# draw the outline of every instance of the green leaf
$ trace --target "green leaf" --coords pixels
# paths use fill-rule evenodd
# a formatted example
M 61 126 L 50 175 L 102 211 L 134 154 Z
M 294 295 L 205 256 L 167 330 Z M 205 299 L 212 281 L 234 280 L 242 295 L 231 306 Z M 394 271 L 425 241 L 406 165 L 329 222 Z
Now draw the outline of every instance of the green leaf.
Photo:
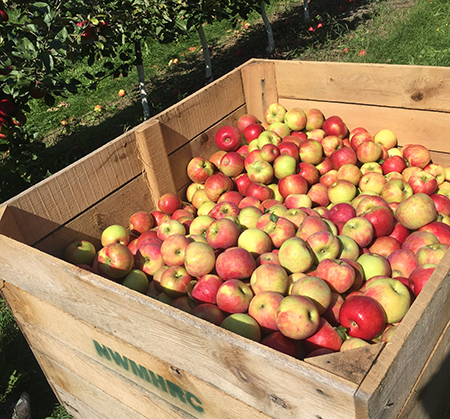
M 47 72 L 47 73 L 51 73 L 52 69 L 53 71 L 54 65 L 53 56 L 48 52 L 46 52 L 42 54 L 41 53 L 39 57 L 43 63 Z
M 45 102 L 47 106 L 52 107 L 55 103 L 55 99 L 52 95 L 47 93 L 44 97 Z
M 270 220 L 271 221 L 275 223 L 277 222 L 279 218 L 276 214 L 272 213 L 269 218 Z

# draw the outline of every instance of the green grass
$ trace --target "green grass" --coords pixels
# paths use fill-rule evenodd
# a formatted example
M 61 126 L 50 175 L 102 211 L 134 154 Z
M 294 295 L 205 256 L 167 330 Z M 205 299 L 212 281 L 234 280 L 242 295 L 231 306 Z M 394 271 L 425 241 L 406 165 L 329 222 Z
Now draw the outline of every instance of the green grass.
M 319 13 L 308 26 L 304 24 L 301 2 L 275 0 L 268 8 L 275 35 L 276 49 L 273 58 L 284 59 L 446 66 L 450 65 L 450 17 L 447 0 L 363 0 L 359 3 L 329 0 L 318 0 L 310 2 L 311 14 Z M 34 101 L 28 123 L 38 129 L 47 147 L 42 162 L 56 162 L 45 167 L 51 174 L 119 135 L 126 130 L 142 121 L 142 110 L 136 90 L 137 77 L 134 69 L 129 76 L 101 81 L 96 91 L 82 90 L 76 95 L 58 99 L 54 110 L 47 110 L 42 101 Z M 0 298 L 0 419 L 3 419 L 1 408 L 16 401 L 22 390 L 30 391 L 35 409 L 32 417 L 62 419 L 70 417 L 57 402 L 5 303 Z M 204 86 L 204 67 L 199 38 L 195 32 L 180 41 L 166 46 L 150 41 L 144 46 L 144 59 L 148 91 L 154 115 Z M 249 29 L 245 29 L 241 21 L 235 29 L 226 21 L 204 27 L 212 54 L 214 74 L 217 78 L 253 57 L 268 58 L 265 49 L 267 38 L 259 15 L 255 13 L 248 19 Z M 6 182 L 4 189 L 0 191 L 0 202 L 16 194 L 29 185 L 25 182 L 18 184 Z M 67 70 L 67 77 L 80 76 L 86 69 L 81 62 Z M 119 100 L 117 93 L 122 87 L 128 94 Z M 338 5 L 344 5 L 348 10 L 343 14 L 337 12 Z M 172 66 L 167 65 L 172 58 L 179 58 L 179 64 Z M 97 103 L 105 109 L 99 114 L 93 111 Z M 323 26 L 314 32 L 307 31 L 309 26 L 317 27 L 320 22 Z M 0 166 L 0 180 L 8 175 Z M 62 120 L 69 122 L 66 126 L 61 125 Z M 363 57 L 359 54 L 361 50 L 365 50 Z M 240 50 L 243 55 L 235 55 Z

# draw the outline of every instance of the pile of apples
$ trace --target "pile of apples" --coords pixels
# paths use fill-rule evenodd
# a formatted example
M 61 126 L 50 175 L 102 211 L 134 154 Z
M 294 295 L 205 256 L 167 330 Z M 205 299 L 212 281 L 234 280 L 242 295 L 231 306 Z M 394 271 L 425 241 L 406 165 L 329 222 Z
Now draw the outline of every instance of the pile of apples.
M 190 182 L 184 200 L 171 192 L 160 197 L 157 209 L 151 212 L 139 211 L 131 215 L 128 226 L 110 225 L 101 235 L 102 248 L 98 250 L 88 241 L 81 240 L 68 245 L 65 255 L 66 260 L 243 336 L 300 359 L 388 341 L 450 246 L 450 169 L 432 162 L 429 150 L 421 144 L 398 145 L 395 133 L 385 128 L 373 135 L 361 126 L 350 130 L 339 116 L 325 117 L 319 109 L 286 109 L 278 102 L 267 107 L 262 123 L 252 114 L 241 115 L 236 125 L 226 125 L 217 130 L 215 139 L 218 149 L 210 158 L 193 157 L 186 168 Z

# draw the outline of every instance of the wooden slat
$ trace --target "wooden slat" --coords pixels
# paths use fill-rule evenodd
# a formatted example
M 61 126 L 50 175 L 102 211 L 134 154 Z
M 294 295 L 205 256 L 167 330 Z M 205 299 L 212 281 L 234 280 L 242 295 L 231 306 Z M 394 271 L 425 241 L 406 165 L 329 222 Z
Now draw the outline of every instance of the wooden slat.
M 302 61 L 276 61 L 276 73 L 279 97 L 289 98 L 376 105 L 380 106 L 399 107 L 413 109 L 450 111 L 450 84 L 449 69 L 445 67 L 411 66 L 373 64 Z
M 0 233 L 19 241 L 24 241 L 24 237 L 17 224 L 9 206 L 5 204 L 6 205 L 0 206 Z
M 130 132 L 125 134 L 91 154 L 4 203 L 9 207 L 25 243 L 30 244 L 34 243 L 111 193 L 142 172 L 142 166 L 138 158 L 138 152 L 134 138 L 134 134 Z
M 450 354 L 450 321 L 437 343 L 433 352 L 425 366 L 419 379 L 405 404 L 398 419 L 407 419 L 424 418 L 426 417 L 448 419 L 449 417 L 447 410 L 450 406 L 450 402 L 447 392 L 442 390 L 450 388 Z
M 278 101 L 277 81 L 274 62 L 261 60 L 252 60 L 246 65 L 241 67 L 242 78 L 244 89 L 246 102 L 248 113 L 255 115 L 261 122 L 265 121 L 264 116 L 264 112 L 269 105 Z
M 151 355 L 182 370 L 220 389 L 231 396 L 275 418 L 313 418 L 330 416 L 337 419 L 354 417 L 354 401 L 355 385 L 331 374 L 255 343 L 171 307 L 145 297 L 114 283 L 52 257 L 0 235 L 0 262 L 2 279 L 64 310 L 97 328 L 114 335 L 147 352 Z M 26 259 L 26 264 L 19 262 Z
M 445 151 L 450 152 L 450 146 L 446 133 L 450 124 L 450 113 L 412 110 L 380 107 L 340 103 L 296 100 L 279 100 L 283 105 L 289 109 L 295 106 L 299 106 L 306 111 L 312 108 L 317 108 L 321 110 L 326 117 L 334 115 L 339 115 L 346 124 L 349 130 L 361 126 L 365 128 L 373 135 L 380 130 L 386 128 L 392 130 L 396 135 L 400 145 L 412 143 L 421 144 L 435 151 Z
M 450 306 L 447 301 L 450 293 L 450 283 L 448 274 L 450 267 L 450 254 L 446 254 L 428 281 L 399 326 L 398 330 L 384 349 L 360 386 L 356 395 L 357 416 L 363 418 L 363 412 L 369 412 L 369 417 L 379 419 L 396 418 L 414 385 L 450 318 Z
M 117 399 L 127 407 L 133 409 L 140 405 L 138 411 L 149 411 L 151 407 L 143 397 L 151 396 L 153 405 L 162 402 L 170 406 L 163 410 L 174 410 L 186 412 L 186 416 L 232 419 L 239 417 L 251 417 L 257 419 L 269 419 L 266 415 L 238 401 L 231 405 L 229 396 L 212 386 L 160 360 L 112 335 L 94 329 L 87 323 L 70 315 L 66 312 L 12 286 L 8 285 L 3 292 L 17 312 L 17 318 L 33 348 L 59 363 L 102 391 Z M 131 361 L 137 366 L 142 366 L 164 380 L 166 391 L 162 390 L 163 385 L 156 386 L 161 381 L 153 381 L 149 372 L 146 379 L 131 365 Z M 115 362 L 108 351 L 109 349 L 121 357 L 120 362 Z M 188 392 L 195 396 L 189 402 Z M 181 389 L 176 394 L 173 389 Z

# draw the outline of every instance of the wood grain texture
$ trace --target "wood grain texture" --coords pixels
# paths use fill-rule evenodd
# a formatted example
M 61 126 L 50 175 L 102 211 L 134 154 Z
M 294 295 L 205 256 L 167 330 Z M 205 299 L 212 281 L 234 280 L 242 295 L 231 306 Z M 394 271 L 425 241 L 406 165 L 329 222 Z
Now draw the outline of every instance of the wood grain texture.
M 2 279 L 51 304 L 61 307 L 70 314 L 105 332 L 110 333 L 157 358 L 187 373 L 220 389 L 225 393 L 274 418 L 301 418 L 310 419 L 320 416 L 333 419 L 354 417 L 354 407 L 353 398 L 357 386 L 325 371 L 299 361 L 200 320 L 179 310 L 150 299 L 116 284 L 50 256 L 43 257 L 43 253 L 0 235 L 0 263 L 2 267 Z M 16 263 L 26 255 L 27 264 Z M 16 262 L 10 258 L 11 253 L 17 255 Z
M 372 64 L 301 61 L 276 61 L 276 74 L 279 98 L 289 98 L 360 104 L 421 110 L 450 111 L 450 84 L 449 69 L 445 67 L 416 66 Z

